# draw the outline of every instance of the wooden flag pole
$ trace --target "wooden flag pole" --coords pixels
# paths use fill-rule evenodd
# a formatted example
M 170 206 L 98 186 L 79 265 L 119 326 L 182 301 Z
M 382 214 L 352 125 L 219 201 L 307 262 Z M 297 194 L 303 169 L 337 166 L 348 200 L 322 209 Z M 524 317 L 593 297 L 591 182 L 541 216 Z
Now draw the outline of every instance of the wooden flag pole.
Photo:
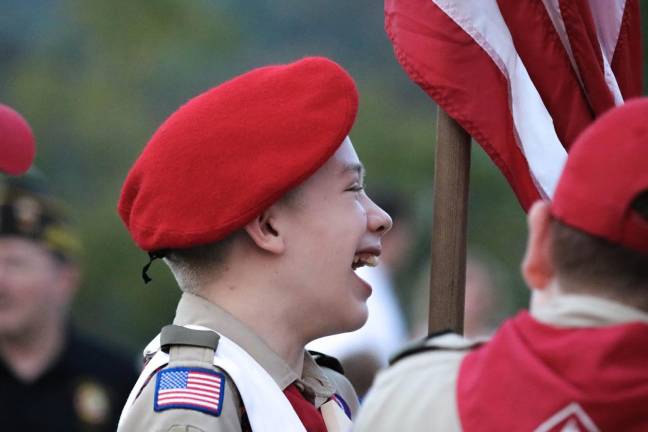
M 437 120 L 437 133 L 435 167 L 433 221 L 431 243 L 431 263 L 429 317 L 428 326 L 429 334 L 448 329 L 463 334 L 465 287 L 467 212 L 470 165 L 470 136 L 442 109 L 438 107 Z

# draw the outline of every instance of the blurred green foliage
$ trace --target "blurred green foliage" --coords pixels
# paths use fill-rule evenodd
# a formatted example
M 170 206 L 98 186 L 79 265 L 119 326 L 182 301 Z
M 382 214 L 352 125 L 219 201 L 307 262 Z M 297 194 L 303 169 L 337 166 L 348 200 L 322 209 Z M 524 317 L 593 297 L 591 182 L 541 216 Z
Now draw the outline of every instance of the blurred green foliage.
M 139 272 L 147 257 L 132 244 L 115 211 L 120 186 L 133 160 L 161 121 L 188 98 L 250 68 L 264 64 L 288 61 L 307 55 L 326 55 L 345 65 L 357 81 L 361 94 L 360 114 L 351 136 L 368 170 L 368 187 L 388 185 L 402 193 L 412 205 L 418 233 L 414 250 L 406 268 L 399 276 L 403 304 L 412 303 L 412 286 L 427 265 L 434 156 L 435 106 L 420 89 L 410 82 L 397 63 L 383 29 L 383 3 L 370 0 L 343 1 L 251 0 L 240 2 L 232 0 L 5 0 L 0 18 L 0 99 L 23 113 L 35 130 L 38 148 L 36 165 L 51 178 L 53 189 L 72 205 L 85 246 L 84 281 L 74 308 L 74 319 L 88 331 L 135 351 L 171 319 L 179 292 L 164 265 L 158 262 L 152 269 L 153 283 L 144 286 Z M 526 235 L 524 214 L 503 178 L 477 145 L 473 145 L 469 218 L 469 248 L 500 264 L 507 277 L 501 280 L 503 294 L 501 301 L 509 314 L 526 304 L 527 298 L 518 270 Z

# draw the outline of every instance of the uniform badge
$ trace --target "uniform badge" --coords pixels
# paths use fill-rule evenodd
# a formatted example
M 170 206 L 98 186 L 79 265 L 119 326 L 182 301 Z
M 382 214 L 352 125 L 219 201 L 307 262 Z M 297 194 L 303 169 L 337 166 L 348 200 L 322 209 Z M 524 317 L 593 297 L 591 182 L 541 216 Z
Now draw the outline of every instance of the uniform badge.
M 13 204 L 14 216 L 18 230 L 22 233 L 29 234 L 34 233 L 38 227 L 42 211 L 41 205 L 34 199 L 28 196 L 21 196 L 15 200 Z
M 218 417 L 221 413 L 225 387 L 225 378 L 223 374 L 212 370 L 201 368 L 194 368 L 178 367 L 166 369 L 157 374 L 154 401 L 154 411 L 161 411 L 174 408 L 180 408 L 200 411 Z
M 105 423 L 110 413 L 111 409 L 109 397 L 105 388 L 99 384 L 93 381 L 85 381 L 80 384 L 75 391 L 74 400 L 74 405 L 78 416 L 84 423 L 92 425 L 99 425 Z

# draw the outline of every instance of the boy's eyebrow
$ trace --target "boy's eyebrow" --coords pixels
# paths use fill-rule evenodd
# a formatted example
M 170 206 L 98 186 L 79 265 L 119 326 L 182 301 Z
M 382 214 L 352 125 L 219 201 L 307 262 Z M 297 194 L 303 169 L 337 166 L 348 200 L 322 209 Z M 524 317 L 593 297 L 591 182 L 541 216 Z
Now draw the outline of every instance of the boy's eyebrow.
M 342 169 L 342 173 L 345 174 L 350 171 L 352 172 L 356 172 L 357 173 L 359 177 L 364 178 L 365 174 L 365 169 L 362 163 L 349 163 L 344 165 Z

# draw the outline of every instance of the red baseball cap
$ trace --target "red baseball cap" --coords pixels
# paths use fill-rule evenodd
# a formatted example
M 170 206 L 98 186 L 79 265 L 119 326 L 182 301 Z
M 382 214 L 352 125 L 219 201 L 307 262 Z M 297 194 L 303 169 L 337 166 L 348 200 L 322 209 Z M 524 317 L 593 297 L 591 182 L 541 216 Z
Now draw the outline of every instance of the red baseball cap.
M 643 253 L 648 253 L 648 223 L 631 206 L 639 195 L 648 191 L 648 98 L 632 99 L 601 116 L 579 136 L 571 148 L 566 165 L 557 187 L 551 207 L 552 215 L 567 225 L 612 242 Z
M 312 174 L 332 156 L 348 134 L 355 120 L 358 103 L 357 87 L 347 72 L 331 60 L 319 57 L 309 57 L 290 64 L 268 66 L 250 71 L 201 94 L 190 100 L 170 116 L 155 133 L 133 165 L 124 183 L 118 205 L 119 214 L 135 242 L 142 249 L 149 252 L 177 248 L 185 248 L 217 241 L 243 226 Z
M 30 127 L 26 120 L 18 113 L 10 107 L 0 103 L 0 171 L 12 175 L 18 175 L 22 174 L 28 170 L 35 156 L 35 148 L 34 137 Z

